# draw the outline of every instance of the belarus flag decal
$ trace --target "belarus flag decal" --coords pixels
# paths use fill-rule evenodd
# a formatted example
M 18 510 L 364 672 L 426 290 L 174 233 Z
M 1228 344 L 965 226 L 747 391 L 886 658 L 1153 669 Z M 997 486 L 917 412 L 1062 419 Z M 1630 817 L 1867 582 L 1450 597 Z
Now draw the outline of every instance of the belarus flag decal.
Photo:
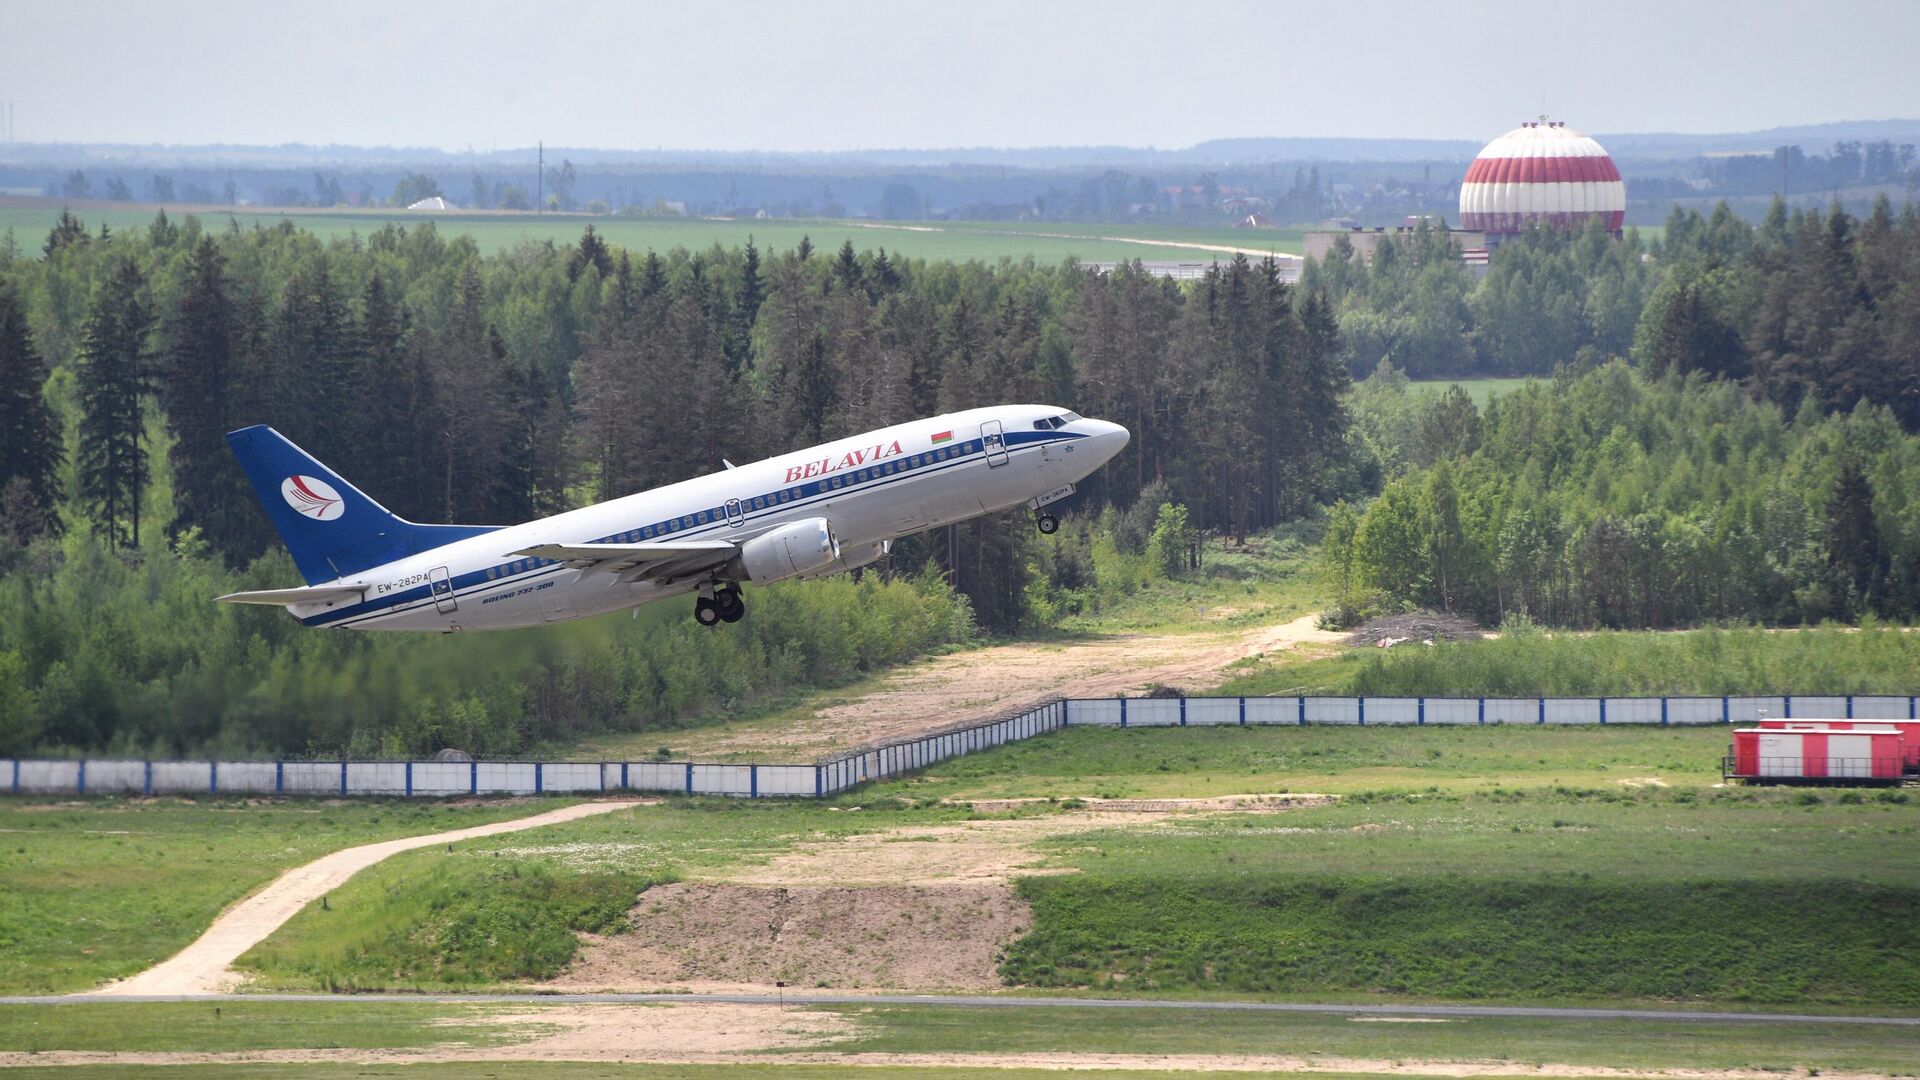
M 934 445 L 949 441 L 953 438 L 953 433 L 950 429 L 939 433 L 934 433 L 931 440 Z

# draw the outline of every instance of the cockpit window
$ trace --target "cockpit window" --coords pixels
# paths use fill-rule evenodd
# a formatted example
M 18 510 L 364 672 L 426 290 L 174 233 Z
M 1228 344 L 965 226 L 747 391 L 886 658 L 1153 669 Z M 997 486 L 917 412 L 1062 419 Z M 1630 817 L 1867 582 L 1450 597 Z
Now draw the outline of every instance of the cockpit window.
M 1071 412 L 1067 412 L 1056 418 L 1056 426 L 1063 426 L 1069 423 L 1082 419 L 1079 414 Z

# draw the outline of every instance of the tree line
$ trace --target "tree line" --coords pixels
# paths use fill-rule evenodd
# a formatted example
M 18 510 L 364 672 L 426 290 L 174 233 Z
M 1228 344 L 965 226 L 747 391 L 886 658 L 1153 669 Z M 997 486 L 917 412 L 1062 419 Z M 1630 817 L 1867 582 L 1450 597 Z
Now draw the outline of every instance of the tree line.
M 1808 403 L 1792 414 L 1731 381 L 1673 372 L 1658 380 L 1618 359 L 1590 372 L 1531 383 L 1480 408 L 1460 390 L 1410 403 L 1395 391 L 1372 388 L 1355 405 L 1362 429 L 1412 431 L 1402 470 L 1364 507 L 1339 502 L 1330 510 L 1321 557 L 1341 622 L 1384 607 L 1419 606 L 1463 613 L 1489 626 L 1511 620 L 1562 627 L 1665 628 L 1726 621 L 1789 625 L 1877 616 L 1910 620 L 1920 611 L 1920 435 L 1904 430 L 1891 409 L 1863 402 L 1847 412 L 1823 413 Z

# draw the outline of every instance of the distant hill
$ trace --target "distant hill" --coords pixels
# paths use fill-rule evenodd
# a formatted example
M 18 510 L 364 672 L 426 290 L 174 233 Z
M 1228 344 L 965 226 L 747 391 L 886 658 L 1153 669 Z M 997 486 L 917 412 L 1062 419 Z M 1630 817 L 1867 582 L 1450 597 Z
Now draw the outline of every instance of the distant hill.
M 1184 148 L 1076 146 L 1008 148 L 974 147 L 790 152 L 546 147 L 547 161 L 572 160 L 577 164 L 790 169 L 830 171 L 874 166 L 910 169 L 944 168 L 1085 169 L 1106 166 L 1138 168 L 1331 161 L 1413 162 L 1465 161 L 1498 132 L 1488 131 L 1483 139 L 1414 139 L 1322 137 L 1254 137 L 1215 139 Z M 114 144 L 19 143 L 0 149 L 0 161 L 21 164 L 95 165 L 134 168 L 229 165 L 259 167 L 361 166 L 482 167 L 531 163 L 537 155 L 533 146 L 484 151 L 290 144 L 268 147 L 232 145 L 180 146 Z M 1842 141 L 1920 143 L 1920 118 L 1832 122 L 1737 133 L 1593 133 L 1617 158 L 1680 159 L 1712 154 L 1767 151 L 1794 143 L 1813 154 Z

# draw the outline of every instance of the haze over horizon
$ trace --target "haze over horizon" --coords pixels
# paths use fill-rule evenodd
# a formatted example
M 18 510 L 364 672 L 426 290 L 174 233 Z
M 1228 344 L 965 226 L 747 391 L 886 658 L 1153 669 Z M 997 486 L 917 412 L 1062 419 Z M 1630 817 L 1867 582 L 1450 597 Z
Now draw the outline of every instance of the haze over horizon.
M 1920 39 L 1920 5 L 1883 0 L 1848 0 L 1811 9 L 1785 0 L 1669 4 L 1622 0 L 1597 29 L 1591 12 L 1485 0 L 1442 13 L 1408 4 L 1334 10 L 1323 6 L 1223 3 L 1182 22 L 1160 3 L 1029 5 L 994 0 L 958 9 L 906 7 L 864 0 L 803 8 L 741 0 L 693 9 L 582 0 L 565 22 L 529 20 L 522 9 L 488 0 L 410 5 L 396 23 L 392 4 L 340 0 L 323 17 L 234 0 L 195 3 L 82 0 L 63 5 L 0 4 L 0 101 L 15 103 L 15 137 L 24 142 L 355 146 L 489 151 L 535 144 L 612 150 L 819 151 L 1111 146 L 1181 148 L 1215 139 L 1277 137 L 1483 140 L 1543 111 L 1590 132 L 1722 133 L 1920 115 L 1920 84 L 1909 68 Z

